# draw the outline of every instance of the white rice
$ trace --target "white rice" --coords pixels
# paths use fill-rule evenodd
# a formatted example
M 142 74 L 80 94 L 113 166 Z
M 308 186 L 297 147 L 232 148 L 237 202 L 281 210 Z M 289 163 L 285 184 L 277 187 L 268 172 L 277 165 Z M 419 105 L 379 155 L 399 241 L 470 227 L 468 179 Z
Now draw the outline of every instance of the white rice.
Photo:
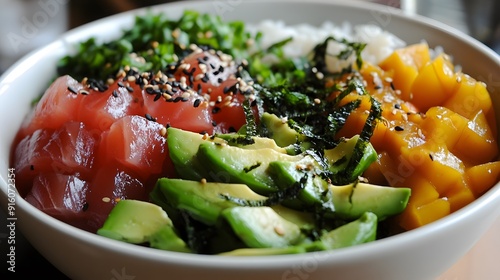
M 396 49 L 406 46 L 405 42 L 396 36 L 375 25 L 359 25 L 353 26 L 347 22 L 337 25 L 331 22 L 326 22 L 319 26 L 315 26 L 307 24 L 293 25 L 287 25 L 282 21 L 265 20 L 258 24 L 253 26 L 249 26 L 249 30 L 254 33 L 261 31 L 263 35 L 262 42 L 263 46 L 266 47 L 287 38 L 294 37 L 293 41 L 287 45 L 284 50 L 286 54 L 291 57 L 295 57 L 307 55 L 316 45 L 323 42 L 328 36 L 332 36 L 338 39 L 345 39 L 352 42 L 361 42 L 367 44 L 362 54 L 363 60 L 373 64 L 377 64 L 387 57 Z M 327 62 L 328 70 L 334 72 L 339 71 L 353 62 L 354 57 L 346 61 L 340 61 L 334 57 L 346 47 L 342 44 L 334 42 L 330 42 L 327 48 L 327 52 L 332 55 L 327 58 Z

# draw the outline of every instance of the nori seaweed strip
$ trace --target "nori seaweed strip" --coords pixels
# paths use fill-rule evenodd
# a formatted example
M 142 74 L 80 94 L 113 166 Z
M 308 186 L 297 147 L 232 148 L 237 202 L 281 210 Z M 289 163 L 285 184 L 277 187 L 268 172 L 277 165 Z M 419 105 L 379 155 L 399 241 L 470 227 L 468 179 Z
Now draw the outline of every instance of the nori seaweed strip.
M 370 112 L 354 148 L 353 153 L 346 168 L 342 172 L 343 176 L 339 176 L 339 180 L 340 179 L 346 180 L 337 183 L 349 183 L 358 179 L 352 177 L 354 170 L 361 160 L 363 156 L 363 152 L 367 144 L 368 144 L 376 126 L 377 121 L 381 118 L 382 111 L 380 102 L 379 102 L 372 97 L 370 98 L 371 104 Z
M 246 127 L 245 125 L 246 131 L 246 136 L 249 137 L 256 136 L 258 135 L 257 130 L 257 126 L 254 114 L 253 113 L 250 102 L 247 98 L 242 104 L 243 110 L 245 115 L 246 123 Z
M 302 177 L 300 181 L 294 184 L 287 188 L 278 191 L 268 195 L 267 199 L 258 201 L 254 200 L 249 200 L 230 196 L 224 194 L 220 194 L 221 198 L 223 198 L 227 200 L 237 204 L 241 206 L 253 207 L 268 206 L 276 205 L 281 203 L 286 200 L 296 198 L 298 194 L 304 187 L 307 180 L 307 175 Z
M 209 254 L 211 253 L 208 247 L 210 238 L 216 234 L 216 228 L 208 226 L 198 221 L 193 218 L 185 211 L 181 211 L 181 215 L 184 221 L 184 234 L 183 238 L 190 249 L 194 252 L 200 254 Z

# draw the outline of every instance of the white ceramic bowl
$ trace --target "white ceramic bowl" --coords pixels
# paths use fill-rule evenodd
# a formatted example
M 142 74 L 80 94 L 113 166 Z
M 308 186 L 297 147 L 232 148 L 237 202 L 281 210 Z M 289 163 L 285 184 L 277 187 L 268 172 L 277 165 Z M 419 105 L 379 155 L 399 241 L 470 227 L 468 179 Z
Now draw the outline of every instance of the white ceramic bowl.
M 466 207 L 432 224 L 386 239 L 345 249 L 299 255 L 244 257 L 205 256 L 161 251 L 118 242 L 77 229 L 52 218 L 41 212 L 13 193 L 8 176 L 8 157 L 12 139 L 22 120 L 29 110 L 30 101 L 45 88 L 55 73 L 55 64 L 75 43 L 91 36 L 107 39 L 116 36 L 122 28 L 132 23 L 134 14 L 145 10 L 140 10 L 110 17 L 73 30 L 55 42 L 26 56 L 5 73 L 0 81 L 0 194 L 2 208 L 7 209 L 8 196 L 15 198 L 15 224 L 39 252 L 64 273 L 73 279 L 216 279 L 220 280 L 247 279 L 386 279 L 432 279 L 444 272 L 463 256 L 488 229 L 500 213 L 500 184 L 496 184 L 490 191 Z M 182 9 L 188 8 L 218 14 L 227 20 L 239 19 L 249 22 L 256 22 L 267 18 L 282 19 L 291 24 L 298 23 L 320 24 L 326 20 L 337 22 L 349 21 L 354 24 L 370 23 L 378 25 L 397 35 L 408 43 L 416 43 L 424 39 L 432 46 L 442 46 L 466 72 L 488 84 L 496 110 L 500 113 L 500 57 L 480 43 L 453 29 L 433 21 L 418 17 L 408 17 L 397 9 L 360 2 L 349 1 L 339 2 L 325 0 L 303 1 L 221 1 L 182 2 L 155 7 L 172 16 L 179 15 Z

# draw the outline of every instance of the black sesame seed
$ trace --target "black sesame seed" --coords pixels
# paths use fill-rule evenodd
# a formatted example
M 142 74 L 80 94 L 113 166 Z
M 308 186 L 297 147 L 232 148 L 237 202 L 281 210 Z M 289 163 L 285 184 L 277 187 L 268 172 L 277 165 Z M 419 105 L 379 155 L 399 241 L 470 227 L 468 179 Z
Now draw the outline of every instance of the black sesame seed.
M 154 118 L 149 114 L 145 114 L 145 117 L 147 120 L 156 122 L 155 118 Z
M 118 93 L 117 90 L 113 90 L 112 93 L 112 94 L 114 97 L 118 97 Z
M 432 162 L 434 160 L 432 154 L 429 154 L 429 156 Z
M 202 82 L 207 83 L 209 80 L 208 76 L 205 74 L 201 79 Z
M 168 123 L 164 126 L 167 128 L 170 128 L 171 127 L 170 123 Z
M 232 132 L 237 132 L 237 130 L 232 126 L 229 127 L 229 132 L 234 133 Z
M 221 108 L 218 107 L 214 107 L 212 110 L 213 115 L 214 114 L 218 114 L 216 113 L 220 112 Z
M 212 126 L 215 126 L 213 127 L 217 126 L 216 120 L 215 122 L 213 119 L 212 124 Z
M 401 109 L 401 105 L 398 103 L 397 102 L 394 106 L 394 108 L 399 109 Z
M 125 86 L 122 82 L 118 82 L 117 85 L 120 87 L 125 87 Z
M 174 98 L 173 102 L 176 103 L 182 100 L 184 98 L 180 96 L 176 96 L 178 97 Z
M 146 93 L 149 94 L 155 94 L 154 91 L 155 90 L 151 87 L 147 87 L 146 89 Z
M 217 82 L 218 80 L 218 83 L 222 83 L 223 81 L 223 79 L 222 78 L 218 78 Z
M 83 213 L 84 212 L 87 211 L 87 210 L 89 206 L 90 205 L 86 202 L 85 202 L 82 208 Z
M 35 165 L 30 165 L 30 170 L 34 171 L 33 170 L 35 169 L 34 166 Z
M 196 99 L 193 104 L 193 105 L 195 108 L 199 106 L 201 103 L 201 99 Z
M 390 84 L 392 90 L 395 90 L 395 87 L 392 81 Z
M 78 93 L 73 87 L 69 86 L 67 88 L 70 92 L 74 94 L 78 94 Z
M 395 126 L 395 130 L 398 131 L 402 131 L 405 129 L 403 127 L 399 126 Z
M 155 94 L 154 101 L 158 101 L 162 96 L 162 94 L 157 94 L 156 96 Z
M 128 92 L 132 93 L 134 90 L 132 87 L 128 86 L 126 88 Z
M 377 85 L 373 88 L 376 90 L 378 90 L 382 88 L 382 86 L 378 85 Z

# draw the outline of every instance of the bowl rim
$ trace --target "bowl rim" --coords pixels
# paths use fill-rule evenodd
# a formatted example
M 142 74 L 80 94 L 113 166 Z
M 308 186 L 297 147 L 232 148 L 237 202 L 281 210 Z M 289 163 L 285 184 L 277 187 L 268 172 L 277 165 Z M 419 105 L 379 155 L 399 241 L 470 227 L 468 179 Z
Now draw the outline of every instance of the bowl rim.
M 189 254 L 147 248 L 114 240 L 79 229 L 56 219 L 44 213 L 21 198 L 16 204 L 28 213 L 51 228 L 63 231 L 75 238 L 81 240 L 87 244 L 128 255 L 137 255 L 142 258 L 154 261 L 160 260 L 180 264 L 190 263 L 202 267 L 226 267 L 230 265 L 237 265 L 237 267 L 253 268 L 257 265 L 261 268 L 281 266 L 290 267 L 291 264 L 303 261 L 304 254 L 294 255 L 264 256 L 251 256 L 240 258 L 226 256 Z M 399 246 L 409 241 L 421 238 L 426 235 L 454 225 L 464 218 L 472 216 L 482 208 L 492 204 L 500 199 L 500 185 L 498 183 L 483 195 L 464 207 L 437 221 L 416 229 L 369 243 L 346 248 L 323 252 L 306 253 L 305 255 L 317 254 L 322 259 L 326 259 L 343 262 L 360 255 L 375 256 L 379 248 Z M 80 26 L 66 32 L 55 41 L 45 46 L 32 51 L 24 56 L 10 67 L 6 71 L 0 78 L 0 95 L 6 94 L 8 88 L 3 86 L 8 81 L 16 78 L 24 67 L 28 67 L 39 56 L 63 45 L 72 44 L 74 39 L 92 36 L 88 32 L 104 24 L 116 21 L 123 22 L 132 20 L 135 15 L 144 13 L 151 9 L 162 9 L 173 6 L 187 6 L 194 8 L 203 0 L 186 0 L 186 1 L 161 4 L 125 12 L 106 17 Z M 307 3 L 335 5 L 384 13 L 389 13 L 393 16 L 421 25 L 431 27 L 463 41 L 484 53 L 498 65 L 500 65 L 500 56 L 480 42 L 460 31 L 443 23 L 418 15 L 411 15 L 393 11 L 391 7 L 375 3 L 363 1 L 317 0 L 308 0 Z M 7 179 L 0 175 L 0 188 L 2 195 L 6 196 Z M 271 0 L 275 3 L 306 3 L 299 0 Z M 248 2 L 261 3 L 269 3 L 269 1 L 261 0 L 248 1 Z

